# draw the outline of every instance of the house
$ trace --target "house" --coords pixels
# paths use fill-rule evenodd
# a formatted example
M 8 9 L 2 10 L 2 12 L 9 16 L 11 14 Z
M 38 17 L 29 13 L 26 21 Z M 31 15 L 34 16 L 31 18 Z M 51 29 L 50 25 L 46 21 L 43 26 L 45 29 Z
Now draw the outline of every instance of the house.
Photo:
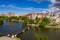
M 1 14 L 1 16 L 7 16 L 7 14 Z
M 37 13 L 37 17 L 39 18 L 43 18 L 43 14 L 41 13 Z
M 60 17 L 59 16 L 56 20 L 56 24 L 57 22 L 59 25 L 60 21 Z
M 37 15 L 34 13 L 30 13 L 26 15 L 29 19 L 35 19 Z
M 8 16 L 14 16 L 15 13 L 11 12 L 10 13 L 9 11 Z
M 38 18 L 42 18 L 45 17 L 50 18 L 50 17 L 49 13 L 37 13 Z

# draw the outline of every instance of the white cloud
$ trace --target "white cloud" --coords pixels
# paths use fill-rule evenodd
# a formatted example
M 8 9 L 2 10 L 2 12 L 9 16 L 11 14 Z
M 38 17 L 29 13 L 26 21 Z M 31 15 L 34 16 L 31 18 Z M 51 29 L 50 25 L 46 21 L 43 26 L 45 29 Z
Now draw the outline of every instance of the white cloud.
M 50 3 L 55 3 L 57 1 L 55 0 L 49 0 L 52 2 Z
M 55 9 L 60 8 L 60 1 L 58 0 L 50 0 L 52 4 L 48 6 L 51 8 L 54 8 L 55 6 Z
M 27 11 L 36 12 L 47 11 L 47 13 L 49 9 L 45 9 L 39 8 L 32 8 L 34 7 L 24 8 L 18 7 L 14 5 L 11 4 L 7 5 L 4 4 L 0 5 L 2 7 L 9 8 L 13 9 L 12 8 L 22 11 L 21 10 Z

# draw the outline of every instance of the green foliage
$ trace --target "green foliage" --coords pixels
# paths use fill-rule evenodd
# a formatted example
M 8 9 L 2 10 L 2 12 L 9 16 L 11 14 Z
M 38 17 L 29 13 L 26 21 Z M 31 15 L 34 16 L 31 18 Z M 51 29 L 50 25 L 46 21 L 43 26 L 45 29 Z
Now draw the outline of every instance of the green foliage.
M 34 20 L 32 19 L 30 19 L 28 20 L 29 24 L 33 24 L 34 22 Z
M 58 25 L 54 22 L 50 24 L 50 26 L 54 26 Z
M 35 31 L 37 32 L 41 29 L 39 27 L 35 27 Z
M 29 18 L 25 16 L 21 16 L 21 20 L 24 20 Z
M 19 16 L 18 19 L 21 20 L 22 18 L 22 16 Z
M 4 16 L 0 16 L 0 20 L 4 20 L 6 18 Z
M 40 18 L 36 17 L 35 22 L 36 20 L 36 24 L 39 24 L 40 20 Z
M 41 20 L 47 24 L 50 23 L 50 19 L 45 17 Z
M 22 26 L 25 28 L 27 25 L 27 20 L 24 20 L 24 22 L 22 22 Z
M 6 20 L 11 21 L 12 19 L 17 20 L 17 16 L 9 16 L 11 17 L 6 17 Z
M 44 28 L 46 25 L 46 23 L 45 22 L 41 22 L 39 26 L 40 28 Z
M 28 19 L 29 20 L 25 15 L 23 20 L 25 21 L 21 24 L 23 25 L 21 26 L 26 27 L 28 23 Z

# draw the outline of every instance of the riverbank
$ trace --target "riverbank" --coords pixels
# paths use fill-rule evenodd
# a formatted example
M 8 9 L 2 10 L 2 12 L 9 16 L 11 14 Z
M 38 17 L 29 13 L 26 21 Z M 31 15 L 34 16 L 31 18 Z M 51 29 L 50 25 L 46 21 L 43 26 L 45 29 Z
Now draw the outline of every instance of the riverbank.
M 60 26 L 47 26 L 49 25 L 45 26 L 45 28 L 54 28 L 57 29 L 55 28 L 60 29 Z M 28 26 L 37 27 L 39 27 L 39 24 L 28 24 Z
M 60 26 L 46 26 L 45 28 L 56 29 L 60 29 Z
M 3 36 L 1 38 L 0 36 L 0 40 L 17 40 L 17 38 L 14 38 Z

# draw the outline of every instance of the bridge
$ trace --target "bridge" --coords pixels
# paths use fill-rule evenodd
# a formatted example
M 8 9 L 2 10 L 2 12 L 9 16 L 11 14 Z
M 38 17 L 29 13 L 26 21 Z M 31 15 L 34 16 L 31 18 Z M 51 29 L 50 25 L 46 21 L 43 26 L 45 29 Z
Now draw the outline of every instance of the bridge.
M 25 27 L 25 28 L 19 31 L 14 33 L 15 34 L 10 34 L 6 35 L 6 36 L 14 38 L 15 37 L 19 34 L 26 32 L 25 31 L 30 29 L 30 27 Z

